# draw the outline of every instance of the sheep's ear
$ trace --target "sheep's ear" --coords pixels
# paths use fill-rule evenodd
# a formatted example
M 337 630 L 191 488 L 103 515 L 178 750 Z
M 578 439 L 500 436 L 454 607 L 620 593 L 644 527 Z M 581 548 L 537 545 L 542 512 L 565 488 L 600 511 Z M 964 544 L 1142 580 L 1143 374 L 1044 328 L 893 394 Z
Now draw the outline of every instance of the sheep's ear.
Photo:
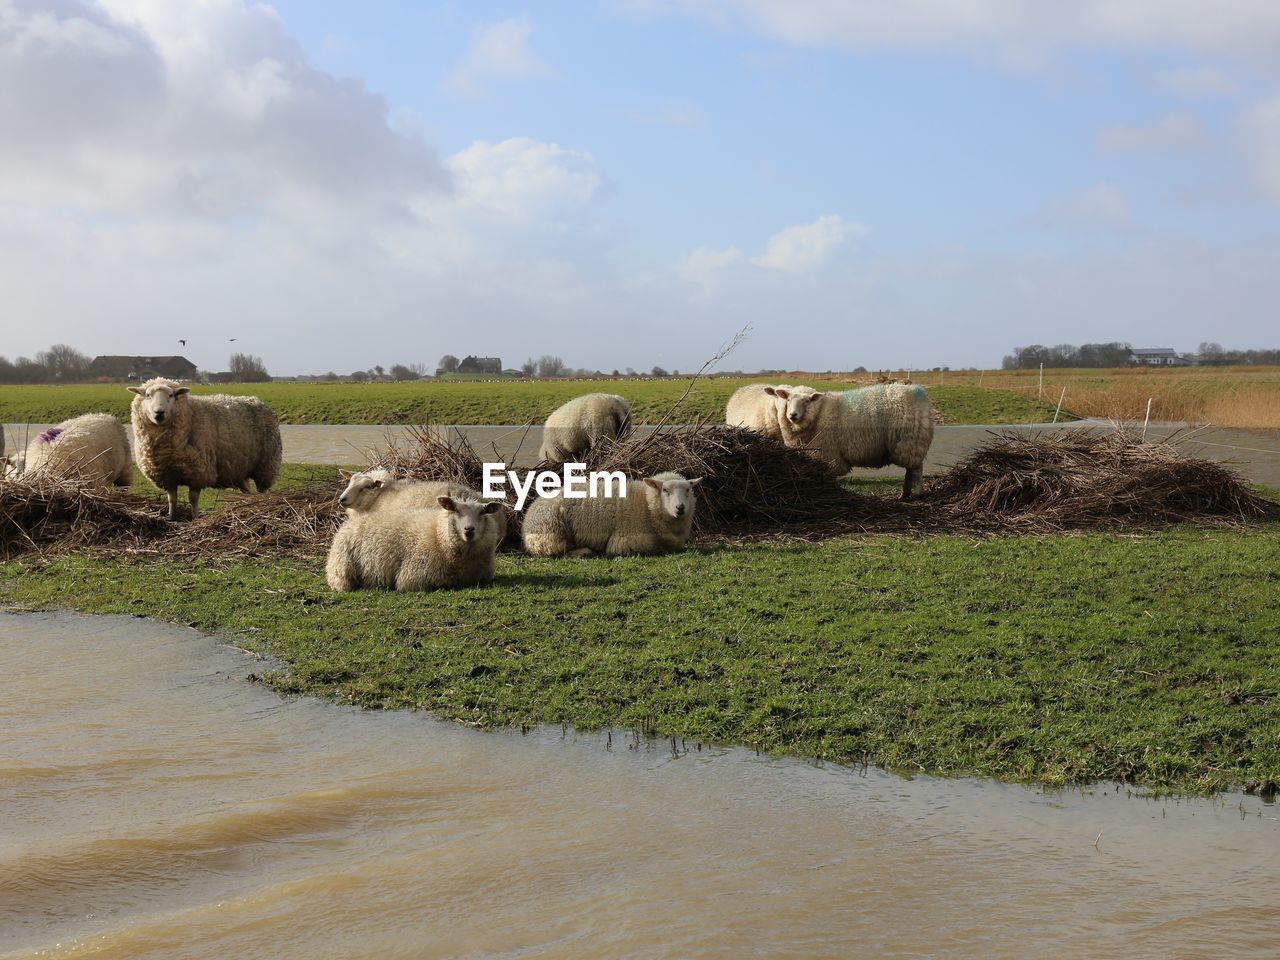
M 769 392 L 773 395 L 783 400 L 789 399 L 790 395 L 789 391 L 782 389 L 770 389 Z
M 176 389 L 173 393 L 174 397 L 185 395 L 189 393 L 189 388 L 184 386 Z
M 438 502 L 441 507 L 447 511 L 452 512 L 456 512 L 456 503 L 451 497 L 445 496 L 438 497 Z
M 136 386 L 128 386 L 127 389 L 132 392 L 140 396 L 146 396 L 146 391 L 142 387 Z
M 502 509 L 503 505 L 500 501 L 489 501 L 480 512 L 486 514 L 492 514 L 497 512 Z
M 766 386 L 764 389 L 766 394 L 771 395 L 776 395 L 775 387 L 770 386 Z
M 353 473 L 347 470 L 339 468 L 338 471 L 342 478 L 349 480 L 353 477 Z
M 644 478 L 644 483 L 649 486 L 657 490 L 661 490 L 662 484 L 658 481 L 653 478 Z
M 700 484 L 704 478 L 700 477 L 689 480 L 690 486 L 696 486 Z

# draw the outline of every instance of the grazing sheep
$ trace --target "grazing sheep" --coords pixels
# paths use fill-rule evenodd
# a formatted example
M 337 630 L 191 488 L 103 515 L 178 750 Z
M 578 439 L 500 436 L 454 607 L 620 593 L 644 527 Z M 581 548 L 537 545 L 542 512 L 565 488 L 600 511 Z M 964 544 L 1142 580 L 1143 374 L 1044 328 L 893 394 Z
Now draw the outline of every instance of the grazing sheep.
M 739 426 L 778 440 L 784 439 L 779 422 L 785 408 L 785 402 L 776 396 L 775 390 L 790 390 L 795 388 L 788 385 L 771 386 L 763 384 L 751 384 L 740 388 L 731 396 L 726 407 L 726 425 Z
M 892 383 L 838 392 L 819 393 L 806 386 L 774 392 L 787 403 L 785 414 L 780 420 L 784 443 L 791 447 L 803 447 L 832 466 L 837 475 L 844 475 L 853 467 L 879 467 L 895 464 L 905 468 L 903 500 L 918 495 L 923 487 L 923 465 L 934 434 L 933 408 L 922 386 Z
M 8 458 L 9 473 L 14 476 L 22 474 L 87 483 L 92 486 L 129 486 L 132 481 L 132 461 L 129 443 L 124 427 L 117 418 L 109 414 L 97 413 L 72 418 L 46 430 L 30 441 L 25 451 Z
M 550 498 L 538 500 L 526 510 L 523 532 L 524 546 L 529 553 L 539 555 L 586 555 L 597 553 L 612 555 L 653 554 L 676 551 L 685 548 L 690 537 L 696 500 L 695 488 L 702 478 L 688 480 L 675 472 L 666 472 L 628 484 L 625 497 Z
M 407 479 L 395 479 L 384 467 L 365 472 L 352 472 L 340 469 L 339 473 L 349 483 L 337 499 L 349 517 L 378 510 L 399 510 L 423 507 L 436 507 L 440 496 L 485 502 L 483 496 L 477 491 L 461 483 L 446 481 L 419 481 Z M 502 501 L 494 501 L 501 503 L 502 509 L 494 514 L 498 527 L 499 544 L 506 540 L 509 522 L 509 508 Z
M 620 438 L 630 425 L 631 411 L 628 402 L 620 396 L 601 393 L 592 393 L 577 397 L 565 403 L 548 416 L 543 429 L 543 437 L 539 455 L 541 460 L 551 463 L 562 463 L 587 451 L 599 437 Z
M 248 481 L 252 479 L 259 493 L 268 490 L 279 475 L 282 447 L 278 421 L 273 411 L 257 397 L 218 395 L 192 397 L 188 388 L 161 377 L 128 389 L 137 395 L 131 404 L 137 463 L 145 475 L 169 496 L 169 519 L 176 519 L 178 486 L 188 486 L 193 518 L 199 517 L 199 493 L 206 488 L 233 488 L 249 493 Z
M 362 513 L 346 521 L 336 534 L 330 548 L 326 566 L 326 579 L 332 590 L 346 592 L 364 587 L 405 591 L 471 586 L 493 581 L 498 534 L 494 516 L 501 508 L 501 504 L 440 496 L 436 507 Z

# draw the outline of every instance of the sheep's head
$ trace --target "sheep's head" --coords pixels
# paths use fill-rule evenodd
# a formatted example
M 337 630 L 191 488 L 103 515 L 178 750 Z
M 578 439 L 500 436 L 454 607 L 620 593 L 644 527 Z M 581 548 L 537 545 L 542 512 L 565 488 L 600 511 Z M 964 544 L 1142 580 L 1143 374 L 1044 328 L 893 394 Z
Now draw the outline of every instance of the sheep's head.
M 820 404 L 820 394 L 811 387 L 800 386 L 791 388 L 767 387 L 765 392 L 783 401 L 784 407 L 782 415 L 793 429 L 803 429 L 811 424 L 816 417 Z
M 695 487 L 700 483 L 702 478 L 689 480 L 676 473 L 665 473 L 643 479 L 644 483 L 651 489 L 663 514 L 673 519 L 692 517 L 696 503 Z
M 24 472 L 26 455 L 24 451 L 0 459 L 0 475 L 8 479 L 15 479 L 21 476 Z
M 494 501 L 480 503 L 472 500 L 442 496 L 437 499 L 440 507 L 450 515 L 451 533 L 453 539 L 469 542 L 496 540 L 497 532 L 496 514 L 503 508 L 502 502 Z
M 140 386 L 129 386 L 129 390 L 142 399 L 133 401 L 135 408 L 139 406 L 146 420 L 152 424 L 161 426 L 168 422 L 172 421 L 176 406 L 189 392 L 189 388 L 177 384 L 172 381 L 156 378 Z
M 384 487 L 385 479 L 372 473 L 360 473 L 339 469 L 340 475 L 349 482 L 338 498 L 339 504 L 345 508 L 357 511 L 368 509 Z

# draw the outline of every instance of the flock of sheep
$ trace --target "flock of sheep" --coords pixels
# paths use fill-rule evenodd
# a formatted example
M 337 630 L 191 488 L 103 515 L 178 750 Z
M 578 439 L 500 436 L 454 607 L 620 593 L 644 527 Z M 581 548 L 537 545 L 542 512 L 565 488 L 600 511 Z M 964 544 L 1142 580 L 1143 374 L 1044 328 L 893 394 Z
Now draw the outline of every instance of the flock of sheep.
M 496 553 L 514 522 L 508 506 L 458 482 L 397 480 L 386 471 L 343 472 L 347 485 L 338 499 L 348 516 L 333 539 L 326 564 L 327 583 L 337 592 L 365 588 L 421 590 L 482 584 L 493 580 Z M 158 378 L 128 389 L 135 393 L 131 410 L 136 460 L 143 474 L 168 494 L 170 519 L 177 519 L 178 487 L 187 486 L 193 517 L 198 517 L 201 490 L 211 488 L 267 491 L 277 479 L 283 454 L 278 419 L 257 397 L 195 396 L 176 382 Z M 821 459 L 839 476 L 854 466 L 904 466 L 904 498 L 918 493 L 933 429 L 933 409 L 922 387 L 895 383 L 826 394 L 805 386 L 751 384 L 736 391 L 727 404 L 726 423 L 760 432 Z M 666 472 L 629 482 L 624 497 L 540 498 L 525 510 L 521 534 L 526 552 L 545 556 L 654 554 L 682 550 L 691 538 L 699 479 Z M 122 424 L 109 414 L 84 414 L 47 430 L 5 463 L 7 474 L 36 474 L 97 485 L 129 485 L 132 471 L 129 442 Z M 621 396 L 593 393 L 572 399 L 547 417 L 540 456 L 546 463 L 564 463 L 585 453 L 600 437 L 620 438 L 630 426 L 631 408 Z

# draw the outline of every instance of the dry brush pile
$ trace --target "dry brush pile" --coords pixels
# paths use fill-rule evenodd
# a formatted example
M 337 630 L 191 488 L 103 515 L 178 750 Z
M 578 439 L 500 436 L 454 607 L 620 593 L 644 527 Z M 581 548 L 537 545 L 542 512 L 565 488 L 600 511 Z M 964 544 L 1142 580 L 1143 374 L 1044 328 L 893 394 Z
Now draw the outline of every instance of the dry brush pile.
M 983 535 L 1117 529 L 1154 529 L 1174 522 L 1242 526 L 1280 518 L 1280 506 L 1250 490 L 1236 473 L 1217 463 L 1183 456 L 1173 443 L 1143 443 L 1125 434 L 1078 430 L 1036 434 L 994 433 L 990 442 L 940 477 L 931 480 L 921 501 L 903 502 L 892 496 L 863 496 L 846 488 L 811 456 L 740 428 L 696 424 L 596 444 L 585 458 L 589 470 L 620 470 L 633 479 L 673 469 L 689 477 L 701 477 L 696 534 L 704 542 L 790 537 L 812 539 L 856 532 Z M 123 491 L 107 491 L 46 481 L 0 480 L 0 558 L 31 551 L 52 552 L 98 547 L 124 554 L 227 558 L 324 552 L 342 519 L 335 485 L 264 495 L 230 495 L 230 503 L 193 523 L 169 524 L 159 500 Z M 381 466 L 402 477 L 459 481 L 480 488 L 483 462 L 463 437 L 444 439 L 422 426 L 409 442 L 376 455 L 370 467 Z

